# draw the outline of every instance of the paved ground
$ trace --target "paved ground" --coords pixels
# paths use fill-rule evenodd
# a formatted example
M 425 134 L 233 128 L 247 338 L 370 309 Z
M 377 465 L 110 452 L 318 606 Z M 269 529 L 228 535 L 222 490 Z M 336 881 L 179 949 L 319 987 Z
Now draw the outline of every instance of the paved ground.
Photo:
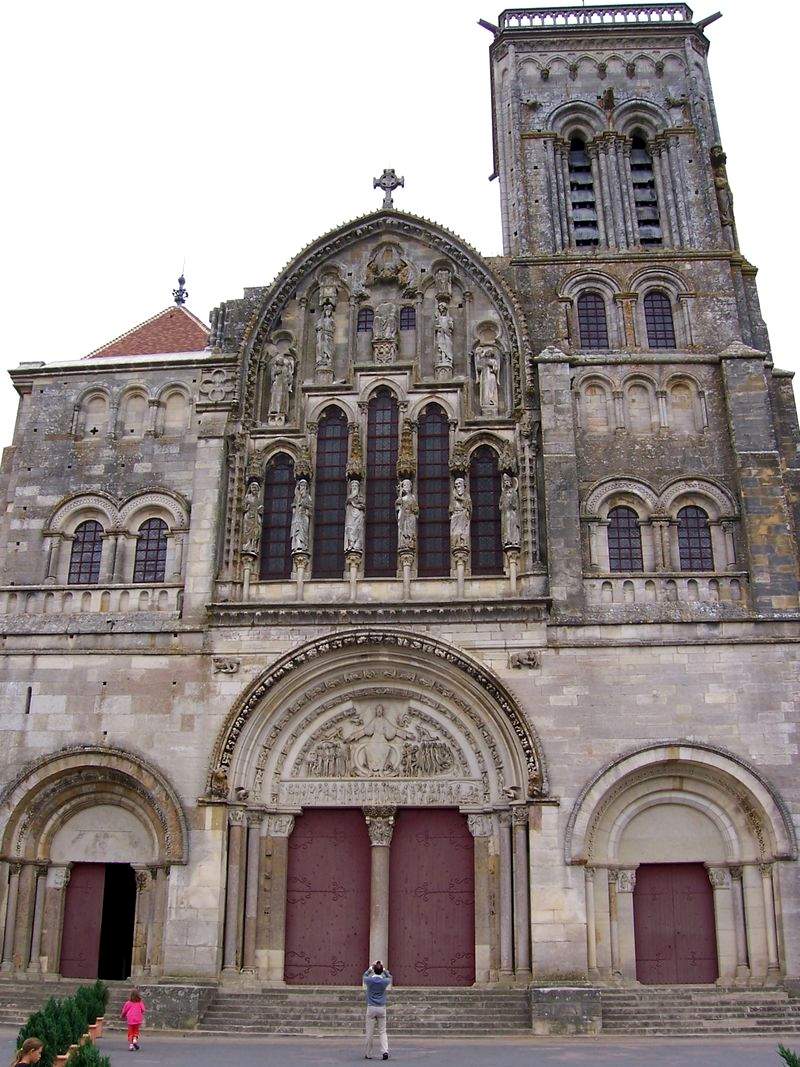
M 783 1067 L 776 1051 L 777 1041 L 768 1039 L 652 1040 L 571 1039 L 567 1040 L 506 1038 L 493 1040 L 426 1040 L 400 1039 L 392 1045 L 391 1062 L 419 1067 L 530 1067 L 670 1067 Z M 145 1035 L 140 1053 L 129 1053 L 123 1035 L 117 1032 L 106 1035 L 98 1044 L 104 1054 L 110 1056 L 113 1067 L 181 1067 L 253 1067 L 328 1067 L 332 1065 L 364 1063 L 359 1044 L 339 1038 L 324 1039 L 316 1038 L 229 1039 L 209 1036 Z M 10 1061 L 13 1055 L 14 1032 L 4 1028 L 0 1030 L 0 1063 Z M 798 1037 L 786 1041 L 788 1047 L 800 1050 Z

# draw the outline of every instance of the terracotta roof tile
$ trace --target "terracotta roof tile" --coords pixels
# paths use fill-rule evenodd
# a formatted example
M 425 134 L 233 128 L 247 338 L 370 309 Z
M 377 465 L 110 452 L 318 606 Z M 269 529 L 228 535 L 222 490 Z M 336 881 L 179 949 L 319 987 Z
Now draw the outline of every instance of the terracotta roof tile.
M 209 327 L 184 307 L 171 306 L 89 354 L 86 358 L 202 351 L 208 344 Z

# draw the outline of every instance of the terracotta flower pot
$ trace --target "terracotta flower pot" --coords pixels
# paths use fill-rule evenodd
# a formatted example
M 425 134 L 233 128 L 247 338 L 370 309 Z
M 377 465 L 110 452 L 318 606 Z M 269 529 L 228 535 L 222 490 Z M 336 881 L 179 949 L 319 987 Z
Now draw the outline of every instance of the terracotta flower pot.
M 79 1041 L 79 1045 L 82 1047 L 91 1041 L 90 1035 L 87 1031 L 86 1033 L 82 1034 Z
M 54 1067 L 66 1067 L 67 1062 L 70 1054 L 66 1053 L 64 1055 L 55 1055 L 53 1062 Z
M 103 1037 L 104 1021 L 104 1016 L 101 1016 L 96 1019 L 94 1024 L 97 1028 L 97 1037 Z
M 71 1044 L 68 1049 L 67 1054 L 68 1057 L 71 1057 L 78 1048 L 78 1044 Z
M 92 1023 L 94 1024 L 89 1024 L 88 1029 L 89 1038 L 93 1043 L 99 1035 L 98 1032 L 98 1027 L 97 1023 Z

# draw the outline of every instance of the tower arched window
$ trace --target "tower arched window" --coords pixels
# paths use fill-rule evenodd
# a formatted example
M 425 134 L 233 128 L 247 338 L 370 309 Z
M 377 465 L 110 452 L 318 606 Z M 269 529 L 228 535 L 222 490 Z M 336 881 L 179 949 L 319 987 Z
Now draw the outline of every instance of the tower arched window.
M 399 325 L 400 330 L 414 330 L 416 327 L 416 311 L 414 306 L 401 306 L 400 312 Z
M 364 307 L 358 310 L 357 321 L 357 332 L 371 332 L 373 328 L 374 318 L 374 312 L 372 308 Z
M 500 501 L 501 483 L 497 452 L 485 444 L 474 451 L 470 463 L 470 492 L 472 504 L 471 525 L 471 569 L 473 575 L 501 574 L 503 570 L 503 556 L 501 536 Z
M 695 505 L 683 507 L 678 513 L 678 538 L 680 565 L 682 571 L 714 571 L 714 563 L 712 543 L 708 515 L 704 509 Z
M 635 134 L 632 139 L 630 157 L 630 163 L 634 200 L 638 224 L 639 240 L 642 245 L 659 245 L 663 242 L 652 157 L 647 142 L 641 134 Z
M 344 570 L 344 531 L 346 496 L 346 471 L 348 447 L 348 428 L 346 416 L 339 408 L 331 408 L 326 411 L 319 423 L 317 435 L 312 576 L 322 578 L 342 578 Z
M 449 470 L 449 428 L 446 413 L 437 405 L 430 404 L 419 418 L 418 433 L 418 498 L 419 508 L 418 531 L 418 574 L 425 577 L 450 575 L 449 516 L 450 479 Z
M 136 545 L 133 582 L 163 582 L 165 578 L 167 545 L 167 524 L 162 518 L 151 518 L 142 523 L 139 528 Z
M 576 246 L 592 246 L 599 244 L 599 233 L 597 209 L 591 164 L 584 140 L 576 135 L 570 141 L 568 160 L 571 210 Z
M 395 577 L 397 570 L 397 523 L 395 509 L 397 482 L 396 470 L 399 441 L 399 411 L 397 401 L 388 388 L 380 387 L 373 395 L 368 406 L 367 447 L 365 575 L 375 577 Z
M 577 314 L 581 349 L 609 349 L 609 342 L 606 313 L 605 302 L 601 294 L 595 291 L 587 291 L 580 294 L 577 301 Z
M 644 313 L 649 348 L 660 349 L 676 349 L 676 339 L 671 301 L 667 294 L 659 290 L 655 290 L 647 293 L 644 299 Z
M 291 457 L 282 452 L 270 459 L 265 469 L 262 532 L 260 547 L 260 580 L 288 579 L 291 575 L 291 549 L 290 536 L 292 504 L 295 486 L 294 465 Z
M 609 510 L 607 531 L 610 572 L 626 572 L 643 570 L 642 542 L 638 516 L 634 509 L 626 506 L 616 506 Z
M 68 576 L 68 584 L 96 584 L 99 580 L 102 546 L 103 528 L 100 523 L 94 520 L 88 520 L 81 523 L 76 527 L 72 546 Z

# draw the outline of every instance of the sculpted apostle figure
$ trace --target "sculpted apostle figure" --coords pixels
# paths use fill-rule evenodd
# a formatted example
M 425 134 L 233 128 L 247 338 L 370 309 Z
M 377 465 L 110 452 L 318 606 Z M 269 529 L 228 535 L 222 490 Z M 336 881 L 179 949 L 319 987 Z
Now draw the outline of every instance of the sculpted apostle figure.
M 373 337 L 377 340 L 395 340 L 397 335 L 397 309 L 394 303 L 387 301 L 383 301 L 375 307 L 373 325 Z
M 312 503 L 307 479 L 300 479 L 297 483 L 294 496 L 290 531 L 291 547 L 292 553 L 308 553 L 310 541 L 309 537 Z
M 498 350 L 494 344 L 479 344 L 475 350 L 475 365 L 479 381 L 479 406 L 482 414 L 496 414 L 499 406 L 499 391 L 500 357 Z
M 505 472 L 502 476 L 502 482 L 500 500 L 501 524 L 501 538 L 503 546 L 507 548 L 519 548 L 521 541 L 519 514 L 519 502 L 518 479 Z
M 327 302 L 322 308 L 321 313 L 316 324 L 316 354 L 315 365 L 317 370 L 330 370 L 333 364 L 335 323 L 334 316 L 334 307 Z
M 469 549 L 470 541 L 471 501 L 465 477 L 459 476 L 454 479 L 450 512 L 450 538 L 451 550 L 460 550 Z
M 247 488 L 244 503 L 244 511 L 242 527 L 242 551 L 247 555 L 257 554 L 262 522 L 262 509 L 260 499 L 260 487 L 257 481 L 251 480 Z
M 413 491 L 412 481 L 408 479 L 403 479 L 400 484 L 396 505 L 398 528 L 398 550 L 414 550 L 416 546 L 418 506 L 417 498 Z
M 448 304 L 444 301 L 439 301 L 437 305 L 437 313 L 434 324 L 435 334 L 436 364 L 440 366 L 446 366 L 452 370 L 454 357 L 453 350 L 453 340 L 454 322 L 448 311 Z
M 271 376 L 271 383 L 268 415 L 273 416 L 286 416 L 289 411 L 290 398 L 292 393 L 295 364 L 295 359 L 291 353 L 278 351 L 272 358 L 270 366 Z
M 351 745 L 352 761 L 355 771 L 361 775 L 396 774 L 401 765 L 401 750 L 397 740 L 414 740 L 414 735 L 386 716 L 383 705 L 378 704 L 375 709 L 374 715 L 363 727 L 348 739 Z
M 361 491 L 360 481 L 354 477 L 348 483 L 348 487 L 345 514 L 345 523 L 344 546 L 345 552 L 363 552 L 364 545 L 365 505 Z

